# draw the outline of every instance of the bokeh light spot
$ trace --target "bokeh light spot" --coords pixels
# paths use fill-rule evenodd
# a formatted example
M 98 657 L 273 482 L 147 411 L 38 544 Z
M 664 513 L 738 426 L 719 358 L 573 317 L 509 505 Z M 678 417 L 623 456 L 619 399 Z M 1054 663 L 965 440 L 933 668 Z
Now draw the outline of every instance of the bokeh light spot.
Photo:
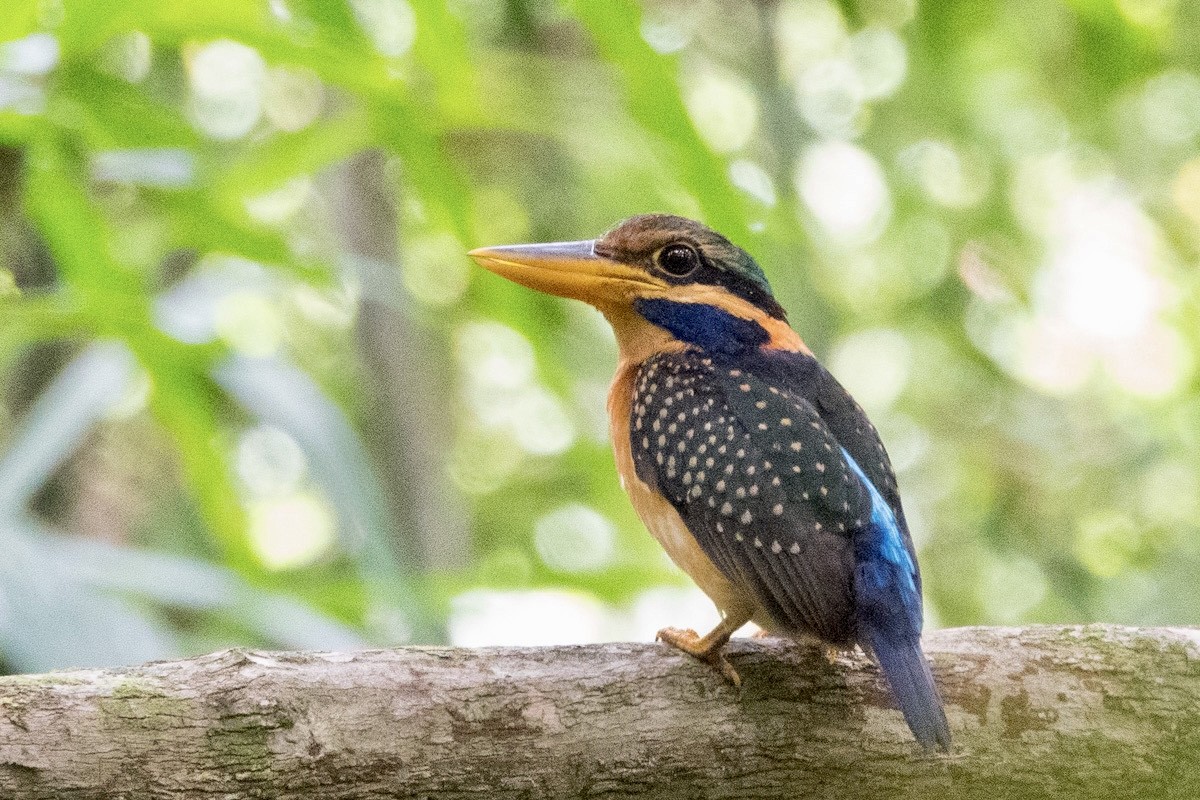
M 1194 224 L 1200 227 L 1200 158 L 1193 158 L 1184 164 L 1176 177 L 1171 190 L 1173 200 L 1178 210 Z
M 257 50 L 231 40 L 219 40 L 193 48 L 186 62 L 191 91 L 189 109 L 193 121 L 200 130 L 215 139 L 234 139 L 246 135 L 259 120 L 262 110 L 262 95 L 266 72 L 265 63 Z
M 276 353 L 282 342 L 284 331 L 282 319 L 274 303 L 260 293 L 252 291 L 234 291 L 225 295 L 216 304 L 214 324 L 216 332 L 234 349 L 243 354 L 256 357 L 264 357 Z
M 351 4 L 362 29 L 370 38 L 379 52 L 383 55 L 394 58 L 404 55 L 411 48 L 416 36 L 416 17 L 411 5 L 405 0 L 351 0 Z
M 826 0 L 792 0 L 778 4 L 776 23 L 773 28 L 785 75 L 795 80 L 810 66 L 832 56 L 841 50 L 848 38 L 845 21 L 839 8 Z
M 518 446 L 532 455 L 551 455 L 563 452 L 573 444 L 576 435 L 575 426 L 560 400 L 533 380 L 534 366 L 533 351 L 527 339 L 512 329 L 495 322 L 473 322 L 463 326 L 456 337 L 457 354 L 465 382 L 466 396 L 479 423 L 486 428 L 506 428 Z
M 250 505 L 250 540 L 252 548 L 265 566 L 273 570 L 293 569 L 311 564 L 330 549 L 334 541 L 334 523 L 332 514 L 324 502 L 308 494 L 295 494 L 256 501 Z
M 0 43 L 0 70 L 21 75 L 36 76 L 46 75 L 57 66 L 60 56 L 60 49 L 58 41 L 52 34 L 38 32 L 30 34 L 22 38 Z
M 1140 108 L 1143 126 L 1147 135 L 1163 144 L 1177 144 L 1190 141 L 1200 134 L 1200 77 L 1193 73 L 1181 70 L 1171 70 L 1148 81 L 1141 98 Z
M 728 74 L 705 71 L 695 79 L 686 94 L 686 105 L 699 133 L 713 149 L 719 152 L 731 152 L 743 148 L 749 141 L 754 132 L 758 115 L 758 101 L 753 89 L 743 80 Z
M 503 591 L 480 589 L 461 594 L 452 599 L 448 629 L 451 645 L 472 647 L 493 646 L 541 646 L 595 643 L 612 640 L 618 624 L 612 610 L 595 599 L 581 594 L 558 590 Z
M 535 364 L 533 348 L 527 338 L 512 328 L 496 322 L 484 321 L 468 322 L 460 327 L 455 338 L 458 357 L 472 381 L 487 389 L 514 389 L 527 384 L 533 377 Z
M 774 184 L 769 174 L 755 162 L 744 159 L 737 159 L 730 164 L 730 178 L 734 185 L 741 189 L 768 207 L 776 205 L 777 196 Z
M 585 572 L 599 570 L 609 565 L 613 559 L 615 546 L 615 528 L 608 519 L 592 508 L 575 503 L 559 507 L 540 518 L 535 524 L 534 540 L 537 553 L 544 563 L 552 569 L 563 572 Z
M 142 31 L 134 31 L 113 37 L 105 47 L 102 64 L 107 70 L 131 83 L 141 82 L 149 75 L 153 48 L 150 38 Z
M 689 4 L 661 8 L 654 5 L 647 6 L 644 10 L 640 30 L 641 36 L 652 49 L 661 55 L 665 55 L 677 52 L 686 47 L 692 39 L 697 17 L 695 13 L 695 7 Z
M 861 77 L 853 64 L 846 58 L 838 57 L 824 60 L 806 69 L 799 78 L 796 85 L 796 102 L 803 118 L 815 130 L 827 137 L 845 137 L 853 135 L 866 98 L 866 91 Z
M 1001 624 L 1014 624 L 1024 620 L 1026 614 L 1038 605 L 1046 597 L 1048 586 L 1044 573 L 1037 563 L 1022 555 L 1011 558 L 996 558 L 986 565 L 980 583 L 977 588 L 979 599 L 990 619 Z
M 172 148 L 141 148 L 101 151 L 92 158 L 92 176 L 97 181 L 171 189 L 185 188 L 193 183 L 195 174 L 195 159 L 189 151 Z
M 258 496 L 266 497 L 290 494 L 299 486 L 307 471 L 307 459 L 299 445 L 290 434 L 274 426 L 262 425 L 243 432 L 238 442 L 236 454 L 236 467 L 239 478 L 249 491 Z
M 896 330 L 879 328 L 857 332 L 841 340 L 834 348 L 830 363 L 832 371 L 864 408 L 871 412 L 887 410 L 894 402 L 907 382 L 911 366 L 911 348 L 906 338 Z
M 568 449 L 574 441 L 575 435 L 574 425 L 559 400 L 543 388 L 534 386 L 528 388 L 517 397 L 511 408 L 511 427 L 517 443 L 528 452 L 535 455 L 552 455 L 561 453 Z
M 312 179 L 304 174 L 290 179 L 274 190 L 245 200 L 246 212 L 257 221 L 270 225 L 279 225 L 288 221 L 300 210 L 313 194 Z
M 803 156 L 796 175 L 797 188 L 806 206 L 825 230 L 838 241 L 859 243 L 873 240 L 880 234 L 890 214 L 890 195 L 881 169 L 873 157 L 862 149 L 845 142 L 828 142 L 811 147 Z
M 934 140 L 923 140 L 904 149 L 899 156 L 900 165 L 917 183 L 929 198 L 940 205 L 952 208 L 966 208 L 978 204 L 986 195 L 989 188 L 990 180 L 985 169 L 973 159 L 969 161 L 952 146 L 945 142 Z
M 1139 490 L 1141 514 L 1153 523 L 1172 527 L 1200 522 L 1200 478 L 1194 465 L 1182 460 L 1172 459 L 1155 464 L 1142 475 Z
M 309 70 L 274 67 L 267 72 L 264 96 L 264 113 L 268 121 L 280 131 L 293 132 L 303 129 L 316 120 L 324 105 L 324 87 L 316 74 Z
M 907 53 L 904 44 L 893 31 L 878 27 L 864 29 L 853 36 L 850 41 L 851 60 L 860 79 L 864 96 L 869 99 L 888 97 L 901 86 L 907 71 Z
M 511 434 L 503 430 L 481 430 L 469 429 L 460 433 L 450 459 L 449 470 L 451 478 L 462 491 L 475 495 L 485 494 L 499 488 L 507 478 L 515 472 L 522 462 L 523 452 L 515 443 Z
M 1075 541 L 1075 552 L 1081 563 L 1091 572 L 1100 577 L 1113 577 L 1128 567 L 1131 559 L 1142 544 L 1137 526 L 1131 518 L 1118 512 L 1102 512 L 1084 518 L 1078 524 Z
M 1045 303 L 1051 304 L 1066 323 L 1088 337 L 1113 340 L 1134 336 L 1151 321 L 1162 302 L 1161 288 L 1150 272 L 1153 243 L 1148 220 L 1131 200 L 1115 192 L 1104 182 L 1082 185 L 1066 195 L 1056 209 L 1051 261 L 1041 286 Z
M 464 295 L 470 280 L 470 269 L 468 261 L 463 255 L 465 249 L 456 237 L 448 233 L 437 233 L 413 237 L 407 244 L 407 249 L 402 260 L 403 286 L 419 301 L 430 306 L 444 306 L 457 302 Z

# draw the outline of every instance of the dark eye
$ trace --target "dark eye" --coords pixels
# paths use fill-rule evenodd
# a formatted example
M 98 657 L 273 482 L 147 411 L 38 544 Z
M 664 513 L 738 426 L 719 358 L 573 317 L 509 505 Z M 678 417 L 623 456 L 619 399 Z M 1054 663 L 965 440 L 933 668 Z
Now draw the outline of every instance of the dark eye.
M 657 258 L 659 266 L 667 273 L 678 277 L 686 276 L 699 266 L 699 257 L 696 251 L 689 246 L 681 244 L 671 244 L 659 251 Z

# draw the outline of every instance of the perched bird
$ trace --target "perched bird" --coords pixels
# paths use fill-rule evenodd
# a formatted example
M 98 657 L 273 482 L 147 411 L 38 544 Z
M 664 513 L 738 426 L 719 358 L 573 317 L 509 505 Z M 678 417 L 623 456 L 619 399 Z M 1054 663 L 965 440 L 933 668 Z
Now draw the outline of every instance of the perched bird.
M 877 660 L 917 741 L 927 749 L 949 750 L 950 736 L 942 705 L 920 645 L 922 610 L 920 575 L 893 471 L 877 432 L 862 409 L 816 359 L 788 322 L 760 267 L 750 255 L 701 223 L 675 216 L 655 214 L 630 218 L 597 240 L 480 248 L 469 253 L 484 268 L 528 287 L 598 307 L 615 330 L 620 359 L 608 400 L 613 445 L 621 482 L 644 523 L 673 559 L 717 605 L 723 619 L 708 635 L 672 628 L 660 630 L 659 639 L 714 666 L 736 685 L 741 679 L 720 652 L 733 633 L 751 619 L 770 632 L 818 639 L 839 649 L 859 645 Z

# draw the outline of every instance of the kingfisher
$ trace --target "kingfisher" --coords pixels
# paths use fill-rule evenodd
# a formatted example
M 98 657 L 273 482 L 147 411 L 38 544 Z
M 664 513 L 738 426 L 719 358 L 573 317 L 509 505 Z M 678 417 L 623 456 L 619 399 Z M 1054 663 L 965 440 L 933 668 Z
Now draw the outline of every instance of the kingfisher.
M 705 225 L 679 216 L 652 214 L 631 217 L 596 240 L 487 247 L 468 254 L 485 269 L 532 289 L 589 303 L 603 313 L 615 332 L 620 357 L 607 402 L 619 480 L 644 524 L 666 551 L 718 607 L 721 622 L 703 637 L 691 629 L 663 628 L 656 638 L 716 668 L 731 684 L 740 685 L 740 677 L 721 652 L 733 633 L 752 620 L 766 631 L 846 650 L 858 645 L 878 663 L 915 738 L 927 750 L 949 751 L 951 732 L 920 642 L 923 616 L 919 567 L 890 461 L 876 429 L 856 401 L 818 361 L 789 323 L 760 266 L 748 253 Z

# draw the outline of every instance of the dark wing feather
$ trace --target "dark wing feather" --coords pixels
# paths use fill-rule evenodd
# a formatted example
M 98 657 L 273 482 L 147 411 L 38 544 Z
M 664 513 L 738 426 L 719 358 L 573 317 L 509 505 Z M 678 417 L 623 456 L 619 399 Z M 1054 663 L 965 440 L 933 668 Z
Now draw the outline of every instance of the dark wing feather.
M 839 382 L 812 356 L 807 353 L 764 350 L 755 350 L 743 363 L 745 369 L 805 400 L 816 409 L 834 437 L 857 463 L 890 507 L 898 522 L 906 549 L 915 564 L 916 555 L 903 511 L 896 478 L 887 453 L 876 429 L 860 406 Z M 920 588 L 919 570 L 915 580 Z
M 814 633 L 831 642 L 847 643 L 854 637 L 854 529 L 870 517 L 870 499 L 863 484 L 846 463 L 842 449 L 815 408 L 803 398 L 744 371 L 721 364 L 700 353 L 691 351 L 653 357 L 644 365 L 636 383 L 631 425 L 632 448 L 639 477 L 657 488 L 673 504 L 704 551 L 728 577 L 752 592 L 781 629 Z

